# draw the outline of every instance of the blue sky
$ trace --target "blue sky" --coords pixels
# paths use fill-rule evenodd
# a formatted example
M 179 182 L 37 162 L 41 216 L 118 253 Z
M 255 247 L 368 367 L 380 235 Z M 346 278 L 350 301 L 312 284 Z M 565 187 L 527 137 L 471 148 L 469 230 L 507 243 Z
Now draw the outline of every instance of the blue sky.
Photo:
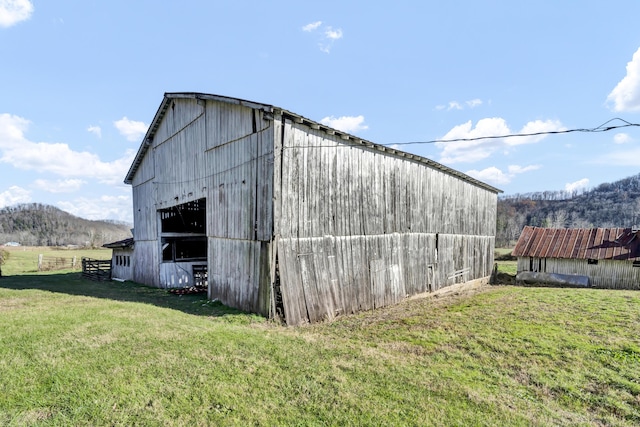
M 640 1 L 449 1 L 445 2 L 413 1 L 380 2 L 360 1 L 225 1 L 185 0 L 178 2 L 138 1 L 0 0 L 0 207 L 31 202 L 50 204 L 84 218 L 132 221 L 131 188 L 122 182 L 141 140 L 165 92 L 205 92 L 272 104 L 380 144 L 388 144 L 596 127 L 615 117 L 640 124 Z M 601 133 L 571 133 L 538 137 L 479 140 L 470 142 L 397 145 L 403 150 L 426 156 L 498 187 L 508 194 L 550 190 L 581 190 L 639 173 L 640 169 L 640 127 L 629 127 Z

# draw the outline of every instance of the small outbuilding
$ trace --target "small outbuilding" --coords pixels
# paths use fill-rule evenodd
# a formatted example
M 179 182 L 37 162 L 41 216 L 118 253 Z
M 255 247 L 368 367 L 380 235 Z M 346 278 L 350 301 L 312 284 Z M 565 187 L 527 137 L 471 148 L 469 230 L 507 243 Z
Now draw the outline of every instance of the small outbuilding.
M 134 238 L 128 238 L 126 239 L 110 243 L 104 244 L 103 247 L 112 249 L 111 275 L 112 279 L 129 280 L 133 280 L 134 276 L 133 270 L 133 266 L 131 261 L 134 249 Z
M 512 254 L 517 257 L 517 281 L 524 282 L 616 289 L 640 289 L 640 230 L 628 228 L 555 229 L 526 226 L 523 230 Z
M 131 263 L 134 281 L 158 287 L 187 287 L 204 280 L 208 285 L 208 297 L 238 309 L 284 319 L 290 326 L 394 304 L 405 297 L 471 281 L 487 280 L 492 270 L 495 239 L 497 195 L 500 190 L 460 172 L 426 158 L 367 141 L 273 105 L 204 93 L 166 93 L 140 146 L 124 182 L 133 186 L 134 247 Z

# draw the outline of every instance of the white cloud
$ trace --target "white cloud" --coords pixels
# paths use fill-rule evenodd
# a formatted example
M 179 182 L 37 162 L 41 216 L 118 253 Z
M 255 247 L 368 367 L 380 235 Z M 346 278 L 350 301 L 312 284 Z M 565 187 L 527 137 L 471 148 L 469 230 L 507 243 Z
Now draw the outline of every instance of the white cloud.
M 465 173 L 475 178 L 485 182 L 496 184 L 505 184 L 511 181 L 510 180 L 509 176 L 496 167 L 491 167 L 481 170 L 470 170 Z
M 314 31 L 319 28 L 322 24 L 322 21 L 315 21 L 317 22 L 310 23 L 302 27 L 302 30 L 306 32 L 310 32 Z
M 323 21 L 316 21 L 305 25 L 302 27 L 302 31 L 310 33 L 314 33 L 322 27 L 321 31 L 318 32 L 319 38 L 318 46 L 321 51 L 326 53 L 330 53 L 334 43 L 339 39 L 343 38 L 343 33 L 342 29 L 338 28 L 334 29 L 333 27 L 326 25 L 323 27 Z
M 28 120 L 17 116 L 5 113 L 1 113 L 0 116 L 0 148 L 1 148 L 10 144 L 19 144 L 23 137 L 23 134 L 27 129 L 30 123 Z
M 471 99 L 473 100 L 468 100 L 463 103 L 456 101 L 449 101 L 447 105 L 439 105 L 434 108 L 441 111 L 444 110 L 448 111 L 455 110 L 462 110 L 465 108 L 465 104 L 469 108 L 474 108 L 479 106 L 483 104 L 483 101 L 479 99 Z
M 584 178 L 577 181 L 571 183 L 567 183 L 565 186 L 565 191 L 572 193 L 572 192 L 582 190 L 587 188 L 589 184 L 589 179 L 585 178 Z
M 142 137 L 146 134 L 148 127 L 144 122 L 136 121 L 131 120 L 124 116 L 121 120 L 114 121 L 114 125 L 122 135 L 126 137 L 126 139 L 133 142 L 140 141 Z
M 31 201 L 31 192 L 25 189 L 18 186 L 11 186 L 6 190 L 0 193 L 0 207 L 11 206 L 17 204 L 23 203 L 27 203 Z
M 34 9 L 32 2 L 28 0 L 0 0 L 0 27 L 9 27 L 30 18 Z
M 609 108 L 616 112 L 635 112 L 640 111 L 640 47 L 634 54 L 631 61 L 627 64 L 626 68 L 627 74 L 616 86 L 608 96 L 606 101 L 610 104 Z
M 361 115 L 357 116 L 348 116 L 336 117 L 332 116 L 326 117 L 321 120 L 321 123 L 332 128 L 343 131 L 349 133 L 355 133 L 355 132 L 368 129 L 368 126 L 364 124 L 364 116 Z
M 531 171 L 540 169 L 542 167 L 539 165 L 531 165 L 523 167 L 518 165 L 509 165 L 508 167 L 508 171 L 511 176 L 515 176 L 515 175 Z
M 617 144 L 623 144 L 628 143 L 633 141 L 633 139 L 628 134 L 624 133 L 618 133 L 614 135 L 614 143 Z
M 483 140 L 449 142 L 440 142 L 436 143 L 437 147 L 442 149 L 441 157 L 441 161 L 446 163 L 469 162 L 477 161 L 489 157 L 490 154 L 502 145 L 501 141 L 496 139 L 485 139 Z M 500 118 L 486 118 L 478 121 L 474 129 L 472 121 L 456 126 L 440 139 L 446 140 L 461 139 L 471 139 L 496 135 L 506 135 L 511 133 L 504 119 Z
M 132 201 L 130 196 L 123 195 L 117 196 L 110 196 L 104 195 L 104 196 L 93 198 L 82 197 L 69 201 L 61 201 L 56 204 L 59 208 L 76 216 L 92 220 L 113 219 L 132 223 Z
M 505 139 L 505 143 L 510 146 L 526 144 L 539 142 L 548 136 L 545 132 L 563 131 L 567 129 L 558 121 L 548 120 L 544 121 L 540 120 L 536 120 L 527 123 L 518 133 L 521 134 L 529 134 L 544 133 L 541 135 L 535 135 L 509 138 Z
M 335 29 L 335 30 L 331 27 L 327 27 L 327 28 L 324 33 L 326 38 L 332 40 L 337 40 L 342 38 L 343 37 L 343 33 L 341 29 Z
M 523 167 L 518 165 L 509 165 L 507 172 L 504 172 L 498 168 L 493 166 L 482 170 L 472 170 L 465 172 L 469 175 L 484 182 L 495 184 L 495 185 L 508 184 L 516 175 L 535 170 L 540 169 L 541 165 L 531 165 Z
M 98 137 L 99 138 L 101 138 L 101 128 L 98 126 L 96 126 L 90 125 L 87 129 L 88 132 L 92 133 Z
M 33 184 L 35 188 L 48 192 L 53 193 L 67 193 L 74 192 L 80 189 L 82 185 L 86 184 L 86 181 L 78 179 L 55 180 L 55 181 L 40 179 L 36 179 Z
M 135 155 L 135 150 L 128 150 L 122 158 L 109 162 L 104 162 L 95 154 L 84 151 L 82 152 L 72 150 L 67 144 L 61 143 L 35 142 L 29 141 L 24 135 L 29 123 L 26 119 L 8 114 L 0 114 L 0 162 L 7 163 L 17 168 L 27 170 L 34 170 L 42 173 L 47 172 L 66 178 L 79 177 L 86 179 L 93 178 L 100 182 L 110 184 L 121 183 Z
M 465 102 L 468 107 L 473 108 L 474 108 L 483 104 L 482 100 L 478 99 L 472 99 L 474 100 L 469 100 Z
M 441 156 L 441 161 L 445 163 L 473 162 L 487 158 L 497 150 L 502 148 L 504 149 L 523 144 L 539 142 L 548 135 L 542 135 L 502 138 L 504 136 L 516 133 L 525 134 L 563 130 L 564 128 L 560 122 L 550 120 L 544 121 L 538 120 L 527 123 L 519 132 L 512 132 L 503 118 L 496 117 L 479 120 L 474 129 L 472 121 L 456 126 L 440 139 L 447 140 L 466 139 L 471 141 L 441 142 L 436 143 L 437 147 L 442 149 Z M 487 137 L 492 138 L 481 139 Z

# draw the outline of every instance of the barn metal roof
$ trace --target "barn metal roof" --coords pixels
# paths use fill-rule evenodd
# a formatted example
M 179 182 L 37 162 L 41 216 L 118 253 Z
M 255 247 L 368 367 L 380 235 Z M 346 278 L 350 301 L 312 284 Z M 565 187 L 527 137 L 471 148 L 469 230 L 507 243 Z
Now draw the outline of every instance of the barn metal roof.
M 562 229 L 543 228 L 525 226 L 515 247 L 511 254 L 520 257 L 556 258 L 574 259 L 623 260 L 635 261 L 640 259 L 640 231 L 627 228 Z
M 397 156 L 413 160 L 429 166 L 495 193 L 501 193 L 503 191 L 463 173 L 443 165 L 428 158 L 394 149 L 383 145 L 377 144 L 332 128 L 281 108 L 271 105 L 218 95 L 192 92 L 185 93 L 165 93 L 164 97 L 144 138 L 124 181 L 127 184 L 131 184 L 134 176 L 146 153 L 152 144 L 155 134 L 173 99 L 198 99 L 229 103 L 237 105 L 241 105 L 260 110 L 270 114 L 278 114 L 291 119 L 297 123 L 304 124 L 314 129 L 321 129 L 328 133 L 338 136 L 347 143 L 364 148 L 371 148 Z
M 134 243 L 134 239 L 132 238 L 128 238 L 126 239 L 114 242 L 103 244 L 103 247 L 108 248 L 114 249 L 127 248 L 133 247 Z

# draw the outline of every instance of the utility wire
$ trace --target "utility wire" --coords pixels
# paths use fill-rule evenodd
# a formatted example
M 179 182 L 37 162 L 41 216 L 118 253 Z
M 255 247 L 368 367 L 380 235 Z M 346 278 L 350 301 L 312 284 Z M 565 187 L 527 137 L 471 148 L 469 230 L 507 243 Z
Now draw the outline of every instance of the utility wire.
M 486 139 L 497 139 L 517 137 L 538 136 L 542 135 L 561 134 L 580 132 L 591 133 L 604 132 L 616 129 L 628 127 L 638 127 L 640 124 L 636 123 L 632 123 L 620 118 L 613 118 L 595 128 L 586 128 L 572 129 L 553 131 L 545 131 L 529 133 L 509 134 L 505 135 L 487 136 L 468 138 L 442 139 L 423 141 L 404 142 L 389 144 L 380 144 L 387 146 L 396 146 L 418 144 L 427 144 L 453 142 L 464 142 L 481 140 Z M 622 122 L 625 124 L 617 125 L 606 125 L 617 120 Z

